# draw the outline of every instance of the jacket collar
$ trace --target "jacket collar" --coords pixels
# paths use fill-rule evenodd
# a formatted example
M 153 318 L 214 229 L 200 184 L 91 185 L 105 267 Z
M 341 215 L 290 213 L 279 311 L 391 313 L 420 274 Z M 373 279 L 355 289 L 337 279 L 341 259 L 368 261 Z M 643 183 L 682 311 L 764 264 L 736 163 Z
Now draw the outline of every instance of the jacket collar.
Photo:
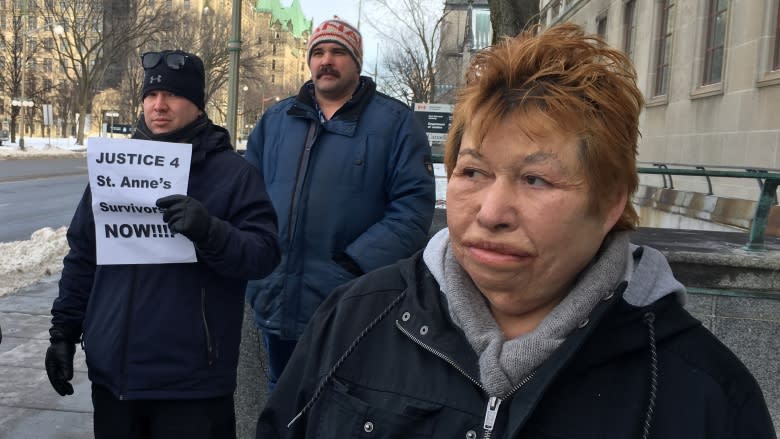
M 333 116 L 330 120 L 326 121 L 322 124 L 325 130 L 338 134 L 352 137 L 355 134 L 360 116 L 375 94 L 376 90 L 376 85 L 372 79 L 361 75 L 358 88 L 350 100 L 345 103 Z M 287 112 L 291 116 L 312 119 L 319 121 L 319 113 L 314 92 L 313 80 L 308 80 L 301 88 L 292 105 Z
M 228 149 L 232 149 L 229 134 L 226 129 L 218 125 L 214 125 L 204 112 L 196 120 L 184 127 L 176 131 L 157 135 L 152 133 L 145 124 L 145 120 L 142 113 L 136 125 L 136 130 L 132 137 L 134 139 L 178 143 L 191 143 L 193 146 L 191 165 L 195 165 L 203 162 L 208 154 L 219 151 Z
M 647 328 L 642 324 L 643 316 L 652 313 L 655 317 L 655 334 L 658 342 L 701 324 L 682 308 L 677 297 L 669 295 L 648 306 L 638 307 L 627 303 L 623 297 L 629 282 L 623 281 L 607 296 L 600 301 L 582 324 L 568 335 L 566 339 L 534 373 L 532 379 L 510 397 L 507 429 L 508 437 L 516 437 L 550 386 L 565 368 L 586 369 L 598 363 L 628 352 L 649 349 Z M 401 264 L 401 271 L 409 287 L 406 292 L 406 296 L 394 311 L 397 327 L 423 341 L 431 353 L 439 352 L 480 387 L 478 358 L 462 333 L 450 319 L 446 300 L 440 291 L 439 286 L 419 253 L 413 260 L 414 264 Z M 641 252 L 634 252 L 635 259 L 641 258 Z M 574 355 L 578 355 L 576 363 L 572 362 Z

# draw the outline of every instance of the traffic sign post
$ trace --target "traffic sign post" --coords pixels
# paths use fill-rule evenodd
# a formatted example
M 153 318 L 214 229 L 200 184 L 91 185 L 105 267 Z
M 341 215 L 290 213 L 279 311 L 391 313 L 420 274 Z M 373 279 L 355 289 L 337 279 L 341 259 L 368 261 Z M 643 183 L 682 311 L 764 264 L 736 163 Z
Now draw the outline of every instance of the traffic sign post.
M 119 117 L 119 113 L 115 111 L 109 111 L 105 113 L 105 116 L 110 118 L 110 122 L 108 132 L 109 132 L 109 136 L 113 138 L 113 128 L 114 124 L 113 123 L 114 117 Z

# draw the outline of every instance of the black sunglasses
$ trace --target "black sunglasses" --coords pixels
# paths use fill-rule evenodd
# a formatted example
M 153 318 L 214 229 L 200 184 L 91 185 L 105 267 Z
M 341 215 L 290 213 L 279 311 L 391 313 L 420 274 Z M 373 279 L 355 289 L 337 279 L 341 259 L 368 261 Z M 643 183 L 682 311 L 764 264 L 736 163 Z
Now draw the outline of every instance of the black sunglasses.
M 154 68 L 163 60 L 168 68 L 174 70 L 181 70 L 185 64 L 188 58 L 186 54 L 178 53 L 147 52 L 141 55 L 142 66 L 146 70 Z

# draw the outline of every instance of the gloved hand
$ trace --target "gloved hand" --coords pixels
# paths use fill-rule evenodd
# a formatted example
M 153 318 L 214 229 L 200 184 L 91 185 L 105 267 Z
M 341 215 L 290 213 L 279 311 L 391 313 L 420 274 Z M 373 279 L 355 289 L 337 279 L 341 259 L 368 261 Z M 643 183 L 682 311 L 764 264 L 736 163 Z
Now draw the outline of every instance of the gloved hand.
M 73 378 L 73 362 L 75 351 L 75 343 L 68 340 L 63 331 L 55 327 L 50 330 L 51 339 L 50 337 L 51 344 L 46 353 L 45 360 L 45 366 L 48 377 L 55 391 L 62 396 L 70 395 L 74 393 L 73 388 L 70 382 Z
M 197 245 L 208 241 L 209 231 L 212 219 L 206 208 L 197 200 L 189 196 L 176 194 L 157 199 L 156 203 L 157 207 L 164 210 L 163 215 L 163 219 L 168 225 L 172 232 L 184 235 Z

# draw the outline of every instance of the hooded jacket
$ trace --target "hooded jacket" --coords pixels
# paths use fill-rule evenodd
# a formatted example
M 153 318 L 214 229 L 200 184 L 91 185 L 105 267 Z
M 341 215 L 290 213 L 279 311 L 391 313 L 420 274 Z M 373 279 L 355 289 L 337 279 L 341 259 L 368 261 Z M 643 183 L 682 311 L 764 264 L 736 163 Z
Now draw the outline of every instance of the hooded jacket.
M 257 124 L 248 140 L 246 159 L 262 171 L 269 194 L 279 216 L 279 233 L 283 257 L 277 269 L 265 279 L 250 282 L 246 298 L 253 306 L 257 325 L 263 330 L 291 340 L 299 337 L 317 307 L 334 288 L 355 278 L 355 274 L 336 261 L 345 254 L 364 273 L 410 256 L 423 246 L 432 220 L 435 201 L 435 187 L 429 147 L 425 133 L 408 108 L 399 102 L 377 92 L 371 78 L 361 77 L 361 85 L 352 98 L 328 120 L 321 119 L 314 99 L 312 81 L 305 83 L 297 97 L 291 97 L 271 107 Z
M 416 256 L 368 274 L 340 288 L 318 310 L 259 419 L 256 438 L 432 437 L 437 438 L 632 438 L 696 439 L 743 438 L 775 439 L 773 426 L 759 386 L 744 365 L 707 330 L 681 307 L 681 291 L 662 255 L 651 248 L 641 247 L 625 252 L 630 268 L 613 287 L 598 292 L 600 299 L 585 321 L 575 327 L 546 359 L 506 395 L 491 395 L 480 380 L 479 359 L 460 328 L 453 323 L 436 265 Z
M 262 176 L 231 149 L 228 132 L 203 116 L 182 131 L 195 133 L 189 141 L 193 146 L 188 195 L 200 201 L 213 217 L 209 241 L 203 248 L 196 246 L 197 264 L 95 265 L 95 228 L 89 185 L 82 197 L 67 233 L 70 250 L 65 258 L 58 297 L 54 302 L 52 324 L 73 335 L 82 334 L 89 376 L 93 383 L 106 387 L 119 399 L 194 399 L 228 395 L 234 392 L 247 279 L 263 277 L 275 267 L 279 259 L 275 213 L 265 191 Z M 166 141 L 180 140 L 180 134 L 156 139 Z M 145 139 L 140 128 L 135 137 Z

